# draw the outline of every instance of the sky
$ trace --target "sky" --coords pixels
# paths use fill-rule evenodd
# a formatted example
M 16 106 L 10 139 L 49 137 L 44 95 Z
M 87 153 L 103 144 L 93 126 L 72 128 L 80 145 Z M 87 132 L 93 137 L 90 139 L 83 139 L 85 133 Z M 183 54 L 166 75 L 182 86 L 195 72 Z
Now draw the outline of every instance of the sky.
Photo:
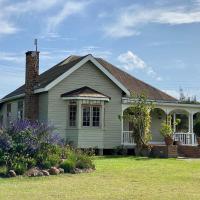
M 40 73 L 48 69 L 70 55 L 82 55 L 91 54 L 105 59 L 136 77 L 162 90 L 175 97 L 179 97 L 179 88 L 183 89 L 185 96 L 191 96 L 196 95 L 200 100 L 200 0 L 101 0 L 0 0 L 0 98 L 12 91 L 24 83 L 25 71 L 25 52 L 29 50 L 34 50 L 34 39 L 38 38 L 38 48 L 40 52 Z

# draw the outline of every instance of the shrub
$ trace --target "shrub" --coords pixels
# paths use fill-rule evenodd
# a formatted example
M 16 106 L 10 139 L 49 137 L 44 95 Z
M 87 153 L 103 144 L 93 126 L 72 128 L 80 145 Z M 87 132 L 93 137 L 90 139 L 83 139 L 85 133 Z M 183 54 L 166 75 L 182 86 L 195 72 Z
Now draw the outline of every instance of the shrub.
M 14 170 L 15 171 L 17 175 L 22 175 L 26 172 L 28 168 L 27 169 L 27 164 L 22 162 L 17 162 L 13 165 L 12 170 Z
M 67 159 L 69 160 L 66 160 L 62 163 L 60 164 L 60 168 L 63 168 L 65 173 L 68 173 L 72 172 L 72 171 L 75 167 L 75 161 L 73 160 Z
M 84 168 L 89 168 L 94 167 L 90 156 L 92 152 L 85 152 L 72 149 L 68 146 L 64 146 L 64 142 L 62 138 L 58 134 L 53 131 L 53 127 L 42 123 L 31 121 L 26 120 L 22 120 L 12 123 L 9 129 L 0 132 L 0 164 L 7 166 L 8 170 L 14 170 L 18 174 L 23 174 L 27 170 L 35 166 L 46 169 L 55 166 L 59 166 L 62 157 L 63 158 L 68 159 L 59 167 L 64 168 L 65 172 L 71 172 L 75 167 Z
M 95 168 L 94 167 L 92 160 L 92 157 L 90 156 L 86 153 L 80 150 L 77 152 L 76 164 L 76 168 L 83 169 Z
M 0 169 L 0 177 L 5 177 L 7 174 L 8 170 L 6 166 L 1 166 Z
M 53 126 L 49 126 L 48 124 L 40 123 L 36 121 L 20 120 L 12 123 L 8 130 L 0 131 L 0 163 L 7 166 L 11 169 L 18 171 L 18 174 L 22 174 L 25 170 L 37 165 L 42 167 L 47 165 L 51 167 L 59 163 L 61 156 L 61 149 L 64 143 L 62 139 L 58 134 L 54 132 Z

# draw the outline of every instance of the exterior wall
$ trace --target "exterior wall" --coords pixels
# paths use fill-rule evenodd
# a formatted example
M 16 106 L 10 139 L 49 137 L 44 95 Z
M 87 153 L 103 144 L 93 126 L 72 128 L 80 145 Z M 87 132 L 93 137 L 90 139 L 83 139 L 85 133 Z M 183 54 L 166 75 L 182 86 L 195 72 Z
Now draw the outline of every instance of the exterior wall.
M 48 93 L 43 93 L 39 95 L 39 121 L 44 122 L 48 122 Z
M 6 127 L 6 123 L 7 117 L 6 112 L 7 114 L 6 109 L 7 111 L 6 106 L 6 104 L 3 104 L 1 108 L 1 114 L 3 117 L 3 125 L 2 123 L 3 127 Z
M 166 116 L 164 112 L 160 113 L 162 114 L 158 116 L 158 114 L 154 111 L 152 111 L 151 114 L 151 126 L 152 138 L 152 142 L 163 142 L 163 137 L 160 133 L 161 124 L 165 118 Z
M 121 123 L 117 116 L 122 113 L 121 101 L 121 97 L 122 91 L 108 78 L 95 66 L 90 62 L 89 61 L 49 91 L 48 100 L 48 119 L 57 127 L 59 132 L 66 138 L 72 139 L 74 143 L 79 147 L 91 147 L 108 148 L 112 148 L 117 146 L 121 144 Z M 68 107 L 67 101 L 61 99 L 60 95 L 66 92 L 83 87 L 83 86 L 87 86 L 92 88 L 112 98 L 110 101 L 105 103 L 104 126 L 100 128 L 84 128 L 82 127 L 70 128 L 67 126 L 68 122 L 68 115 L 67 111 Z M 82 120 L 79 117 L 78 121 Z M 81 116 L 80 113 L 76 115 Z
M 11 106 L 11 116 L 10 120 L 13 121 L 17 120 L 18 116 L 18 101 L 20 101 L 23 99 L 19 99 L 9 102 L 3 104 L 1 110 L 1 112 L 3 116 L 3 127 L 7 127 L 8 123 L 7 125 L 8 122 L 7 115 L 7 104 L 9 104 L 10 102 Z

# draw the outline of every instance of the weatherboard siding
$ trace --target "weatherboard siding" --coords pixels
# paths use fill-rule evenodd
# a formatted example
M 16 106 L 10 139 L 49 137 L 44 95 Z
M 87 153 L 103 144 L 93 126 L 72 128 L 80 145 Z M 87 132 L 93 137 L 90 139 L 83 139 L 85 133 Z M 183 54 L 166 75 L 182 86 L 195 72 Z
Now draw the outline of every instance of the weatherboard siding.
M 49 91 L 48 100 L 48 119 L 52 121 L 57 128 L 60 133 L 67 138 L 75 139 L 74 143 L 78 144 L 79 147 L 92 147 L 97 146 L 100 148 L 111 148 L 115 147 L 121 143 L 121 123 L 117 116 L 121 114 L 122 105 L 121 107 L 121 95 L 122 91 L 105 75 L 95 66 L 91 62 L 87 62 L 77 70 L 54 87 Z M 68 123 L 67 102 L 61 99 L 60 95 L 69 91 L 83 87 L 83 86 L 87 86 L 98 91 L 112 98 L 110 101 L 105 103 L 105 114 L 104 112 L 105 119 L 103 119 L 105 125 L 101 128 L 88 128 L 86 129 L 80 126 L 76 129 L 72 131 L 68 128 Z
M 48 93 L 43 93 L 39 95 L 39 121 L 44 122 L 48 122 Z

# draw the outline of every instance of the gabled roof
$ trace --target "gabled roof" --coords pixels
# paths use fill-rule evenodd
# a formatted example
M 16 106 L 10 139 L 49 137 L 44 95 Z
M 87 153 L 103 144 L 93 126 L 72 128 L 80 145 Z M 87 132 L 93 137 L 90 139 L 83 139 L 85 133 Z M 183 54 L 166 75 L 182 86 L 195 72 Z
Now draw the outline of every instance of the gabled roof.
M 110 99 L 110 97 L 91 88 L 86 86 L 79 88 L 75 90 L 69 91 L 71 92 L 67 92 L 63 94 L 61 94 L 62 99 L 63 98 L 89 98 L 104 99 Z
M 138 95 L 145 92 L 149 100 L 168 101 L 177 101 L 176 99 L 156 88 L 139 80 L 131 75 L 123 71 L 101 58 L 95 58 L 89 54 L 85 56 L 71 56 L 67 58 L 53 67 L 43 73 L 39 77 L 39 83 L 35 91 L 38 92 L 48 91 L 52 87 L 64 78 L 75 70 L 87 61 L 91 61 L 100 69 L 114 82 L 126 93 L 130 93 L 133 92 Z M 2 99 L 3 101 L 25 93 L 25 84 L 14 91 L 7 95 Z

